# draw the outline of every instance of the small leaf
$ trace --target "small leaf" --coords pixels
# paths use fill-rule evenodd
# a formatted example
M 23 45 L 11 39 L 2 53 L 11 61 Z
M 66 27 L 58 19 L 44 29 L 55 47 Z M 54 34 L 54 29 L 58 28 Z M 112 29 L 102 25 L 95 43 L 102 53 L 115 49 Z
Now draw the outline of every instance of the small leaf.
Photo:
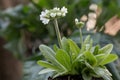
M 70 48 L 69 50 L 68 38 L 67 40 L 64 36 L 61 41 L 62 43 L 62 47 L 65 51 L 69 52 Z
M 103 54 L 100 54 L 95 56 L 97 60 L 97 65 L 99 65 L 102 61 L 103 60 L 105 59 L 107 55 Z
M 103 60 L 102 61 L 100 64 L 100 65 L 104 65 L 109 63 L 112 62 L 118 58 L 118 56 L 114 54 L 110 54 Z
M 90 42 L 85 45 L 85 50 L 86 50 L 90 51 L 91 49 L 93 44 L 93 40 L 91 39 L 90 38 Z
M 59 49 L 57 45 L 55 44 L 53 47 L 53 48 L 56 53 L 58 49 Z
M 77 57 L 80 52 L 80 49 L 75 42 L 70 39 L 69 38 L 69 42 L 68 40 L 70 46 L 70 50 L 72 54 L 73 58 L 73 59 Z
M 85 38 L 84 43 L 84 44 L 88 44 L 90 41 L 90 35 L 89 35 Z
M 94 72 L 105 80 L 113 80 L 111 77 L 111 73 L 106 69 L 99 67 L 95 67 L 94 70 Z
M 86 61 L 85 60 L 85 64 L 88 68 L 93 69 L 93 67 Z
M 61 72 L 54 75 L 53 78 L 55 78 L 59 76 L 63 75 L 67 72 L 65 71 L 63 72 Z
M 87 58 L 87 61 L 90 65 L 95 66 L 97 63 L 97 61 L 95 57 L 92 53 L 87 51 L 86 53 L 85 51 L 85 55 L 84 53 L 86 60 Z
M 96 55 L 98 54 L 100 46 L 99 45 L 95 46 L 95 48 L 93 54 Z
M 109 44 L 105 46 L 99 50 L 99 54 L 107 54 L 105 55 L 110 54 L 111 50 L 112 52 L 113 46 L 112 44 Z
M 84 52 L 80 54 L 74 59 L 76 60 L 73 60 L 73 63 L 77 61 L 81 61 L 83 56 L 85 52 Z
M 82 76 L 84 80 L 91 80 L 92 78 L 93 77 L 86 75 L 88 74 L 83 73 Z
M 55 71 L 56 70 L 48 69 L 44 69 L 42 70 L 37 74 L 43 74 Z
M 88 71 L 91 71 L 87 68 L 84 68 L 82 71 L 82 76 L 84 80 L 91 80 L 92 76 L 88 73 L 91 73 Z
M 85 39 L 84 41 L 81 49 L 83 50 L 81 51 L 87 51 L 85 50 L 89 47 L 87 46 L 90 46 L 90 35 L 88 35 Z
M 71 68 L 71 60 L 69 55 L 68 54 L 68 53 L 61 49 L 60 48 L 57 52 L 56 57 L 57 61 L 61 64 L 67 69 L 65 70 L 70 70 Z

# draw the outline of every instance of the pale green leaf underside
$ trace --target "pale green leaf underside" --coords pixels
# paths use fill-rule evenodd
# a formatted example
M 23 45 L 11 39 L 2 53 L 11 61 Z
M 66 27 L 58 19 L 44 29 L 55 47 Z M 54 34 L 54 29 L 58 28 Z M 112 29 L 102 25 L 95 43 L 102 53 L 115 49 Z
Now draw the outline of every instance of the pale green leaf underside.
M 47 68 L 48 69 L 44 69 L 42 70 L 37 74 L 42 74 L 49 73 L 55 71 L 55 70 Z

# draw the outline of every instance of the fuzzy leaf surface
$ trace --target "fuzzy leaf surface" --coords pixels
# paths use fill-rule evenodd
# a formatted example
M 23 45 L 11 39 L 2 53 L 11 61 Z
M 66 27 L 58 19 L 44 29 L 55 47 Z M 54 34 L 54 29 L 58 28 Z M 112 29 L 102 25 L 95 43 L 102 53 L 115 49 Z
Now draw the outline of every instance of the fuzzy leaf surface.
M 100 64 L 100 65 L 104 65 L 109 63 L 112 62 L 118 58 L 118 56 L 114 54 L 110 54 L 103 60 L 102 61 Z
M 86 60 L 87 58 L 87 61 L 90 65 L 95 66 L 97 63 L 97 61 L 95 57 L 91 52 L 87 51 L 86 53 L 85 51 L 85 55 L 84 53 Z
M 79 53 L 80 55 L 80 49 L 75 42 L 70 39 L 69 38 L 69 42 L 68 40 L 70 46 L 70 50 L 72 54 L 73 55 L 71 55 L 73 59 L 77 57 L 78 55 Z
M 63 65 L 66 69 L 66 70 L 70 70 L 71 68 L 71 62 L 70 57 L 68 53 L 62 49 L 59 49 L 56 54 L 56 58 L 59 63 Z

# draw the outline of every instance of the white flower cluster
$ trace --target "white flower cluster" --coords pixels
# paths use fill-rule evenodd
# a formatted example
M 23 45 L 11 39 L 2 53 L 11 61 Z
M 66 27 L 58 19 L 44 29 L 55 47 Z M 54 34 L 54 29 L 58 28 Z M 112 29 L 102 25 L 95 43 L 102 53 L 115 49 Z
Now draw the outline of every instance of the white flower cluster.
M 51 19 L 62 17 L 66 16 L 67 11 L 68 13 L 67 8 L 63 7 L 61 9 L 56 7 L 50 10 L 46 10 L 41 12 L 40 16 L 40 20 L 43 22 L 41 23 L 48 24 Z

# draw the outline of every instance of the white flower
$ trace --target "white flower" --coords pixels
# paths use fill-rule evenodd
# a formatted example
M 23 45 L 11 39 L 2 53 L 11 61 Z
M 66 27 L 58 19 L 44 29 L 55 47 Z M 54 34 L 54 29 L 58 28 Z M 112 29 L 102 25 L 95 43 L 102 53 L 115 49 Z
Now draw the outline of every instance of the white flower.
M 62 9 L 61 7 L 61 12 L 65 13 L 66 15 L 67 11 L 68 13 L 67 8 L 63 7 Z
M 56 7 L 54 8 L 52 9 L 58 11 L 61 9 Z
M 54 8 L 50 10 L 46 10 L 41 12 L 40 17 L 40 21 L 41 19 L 42 23 L 46 24 L 50 23 L 48 22 L 54 18 L 57 18 L 66 16 L 67 10 L 67 8 L 63 7 L 63 9 L 62 7 L 60 11 L 60 8 L 54 7 L 56 8 Z
M 62 17 L 66 16 L 66 13 L 62 13 Z
M 78 20 L 79 19 L 75 18 L 75 24 L 78 24 Z
M 56 17 L 56 13 L 50 13 L 50 15 L 52 18 Z
M 63 14 L 59 12 L 58 11 L 57 16 L 61 16 Z
M 42 17 L 40 17 L 40 21 L 41 20 L 43 24 L 48 24 L 50 20 L 46 18 Z
M 41 23 L 48 24 L 50 20 L 45 18 L 41 21 L 43 22 Z
M 91 4 L 89 8 L 91 10 L 96 11 L 98 7 L 96 4 Z
M 45 17 L 49 17 L 47 15 L 49 11 L 47 10 L 43 11 L 42 11 L 40 16 L 40 20 L 43 22 L 41 23 L 48 24 L 50 20 L 47 18 Z

